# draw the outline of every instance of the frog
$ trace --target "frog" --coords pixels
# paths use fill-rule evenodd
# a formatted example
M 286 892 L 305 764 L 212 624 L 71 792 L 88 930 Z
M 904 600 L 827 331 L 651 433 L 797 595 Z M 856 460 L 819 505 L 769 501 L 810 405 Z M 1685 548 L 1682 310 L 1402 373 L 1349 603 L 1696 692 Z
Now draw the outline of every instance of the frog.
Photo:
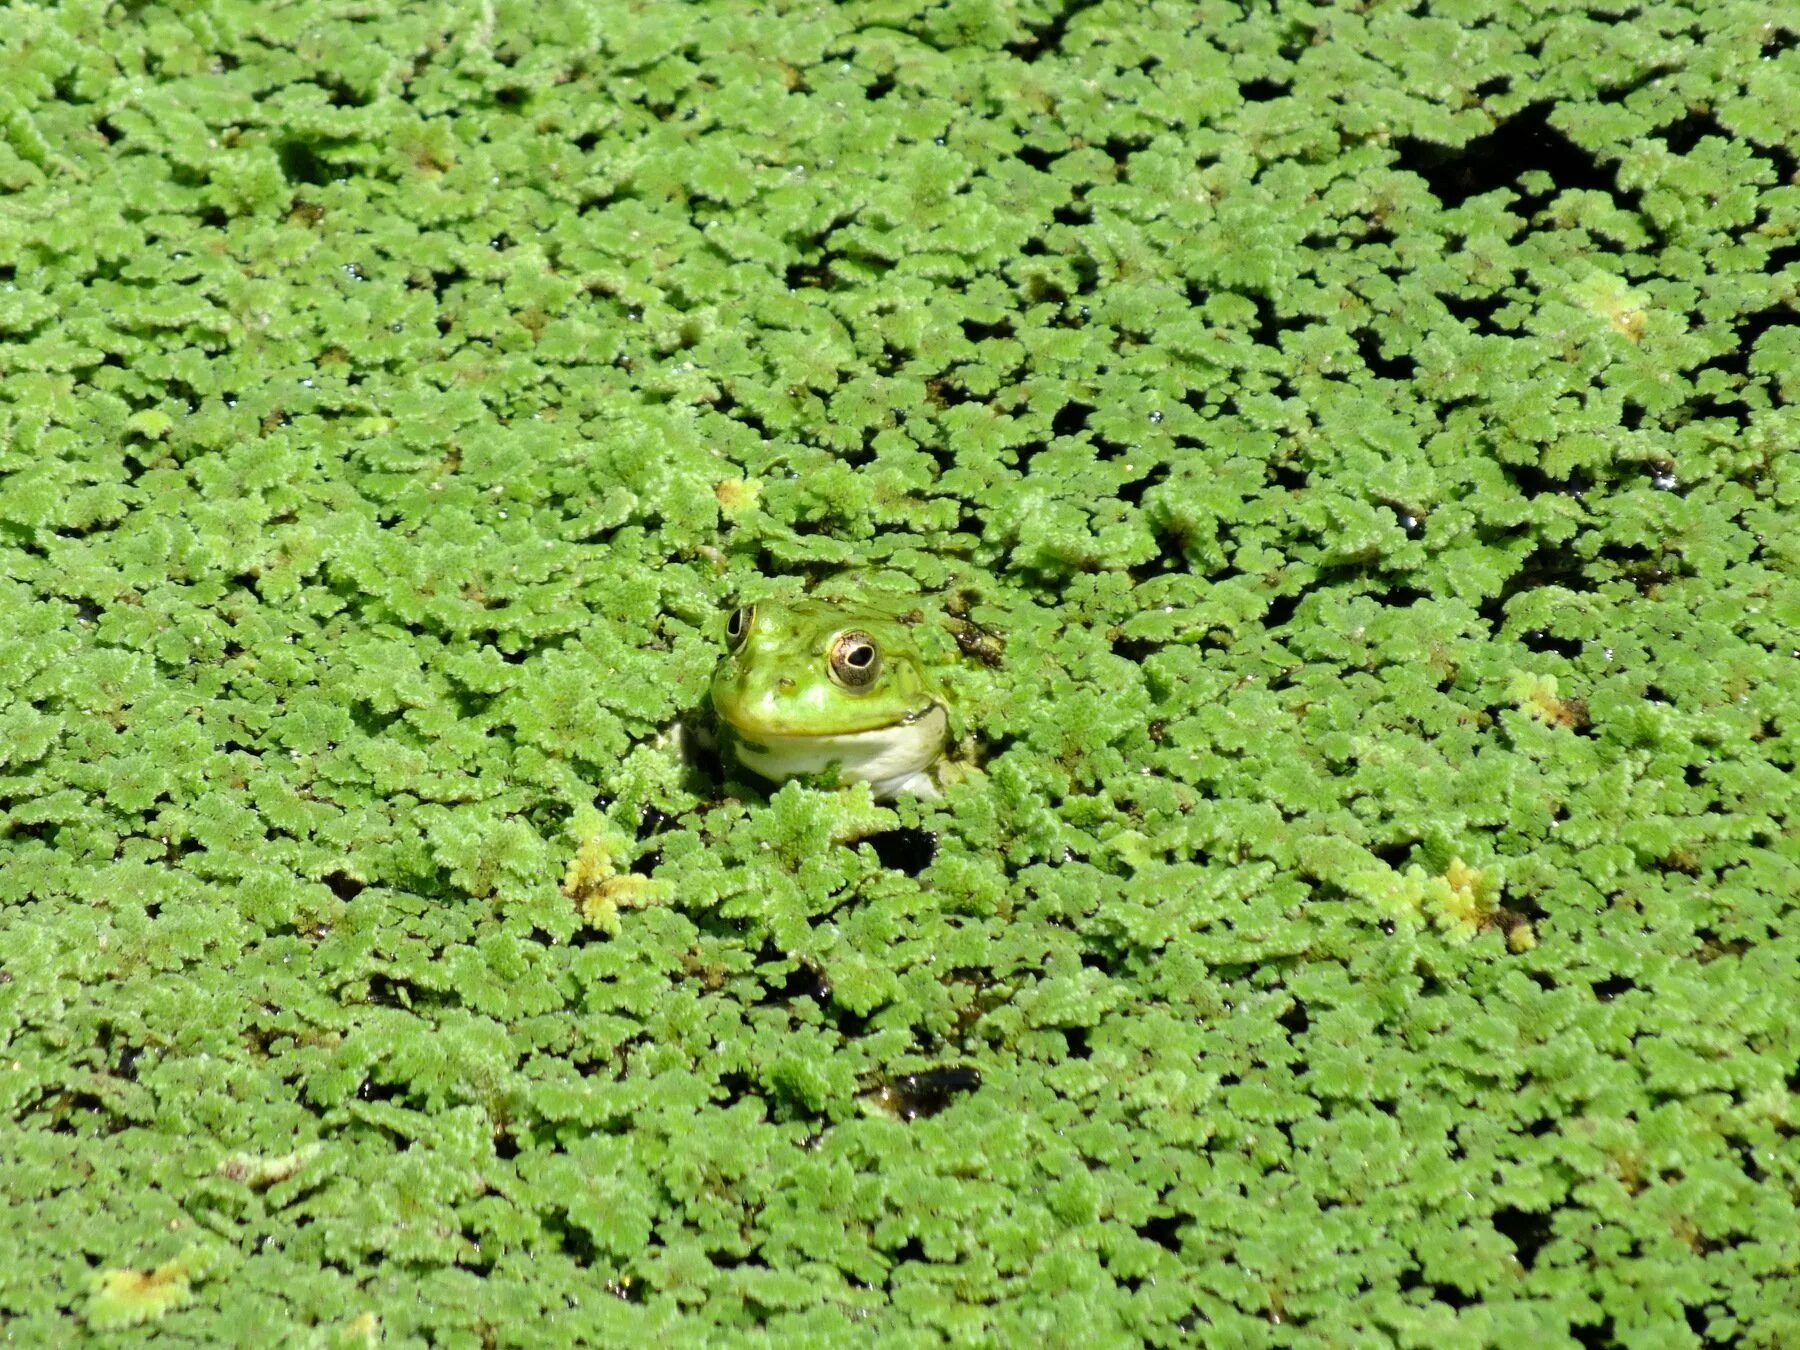
M 840 785 L 867 782 L 876 800 L 890 801 L 902 794 L 930 798 L 943 796 L 935 771 L 950 739 L 951 719 L 945 666 L 928 659 L 903 611 L 875 603 L 804 597 L 758 601 L 731 609 L 725 624 L 726 650 L 712 676 L 710 694 L 721 737 L 740 766 L 776 784 L 800 777 Z

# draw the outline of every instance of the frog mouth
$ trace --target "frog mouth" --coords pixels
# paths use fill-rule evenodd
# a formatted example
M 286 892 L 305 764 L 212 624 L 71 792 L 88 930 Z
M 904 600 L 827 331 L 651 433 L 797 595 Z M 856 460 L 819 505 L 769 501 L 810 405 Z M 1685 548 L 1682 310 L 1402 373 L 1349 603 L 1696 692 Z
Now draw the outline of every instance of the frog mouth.
M 800 745 L 829 741 L 856 741 L 866 737 L 881 738 L 891 736 L 902 739 L 923 732 L 929 735 L 934 728 L 941 741 L 947 724 L 947 715 L 943 706 L 935 701 L 895 719 L 872 722 L 866 726 L 853 726 L 829 732 L 778 730 L 753 718 L 735 717 L 721 709 L 717 714 L 739 743 L 757 747 Z
M 900 720 L 863 730 L 827 733 L 774 733 L 725 720 L 733 734 L 736 757 L 748 769 L 775 782 L 802 775 L 826 774 L 834 770 L 843 780 L 871 782 L 878 793 L 927 769 L 941 753 L 947 736 L 948 718 L 943 706 L 935 703 Z

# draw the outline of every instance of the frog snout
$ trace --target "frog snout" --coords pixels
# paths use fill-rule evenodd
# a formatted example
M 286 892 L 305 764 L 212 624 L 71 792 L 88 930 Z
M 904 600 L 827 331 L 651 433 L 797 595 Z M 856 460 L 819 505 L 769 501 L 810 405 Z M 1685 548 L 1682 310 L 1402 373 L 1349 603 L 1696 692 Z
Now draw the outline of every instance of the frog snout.
M 760 672 L 745 671 L 739 677 L 739 687 L 746 697 L 755 698 L 785 697 L 794 693 L 798 686 L 796 679 L 791 676 L 764 671 Z
M 748 706 L 759 705 L 767 706 L 773 701 L 791 698 L 798 690 L 798 680 L 792 676 L 765 671 L 760 672 L 740 666 L 734 673 L 733 681 L 740 705 Z

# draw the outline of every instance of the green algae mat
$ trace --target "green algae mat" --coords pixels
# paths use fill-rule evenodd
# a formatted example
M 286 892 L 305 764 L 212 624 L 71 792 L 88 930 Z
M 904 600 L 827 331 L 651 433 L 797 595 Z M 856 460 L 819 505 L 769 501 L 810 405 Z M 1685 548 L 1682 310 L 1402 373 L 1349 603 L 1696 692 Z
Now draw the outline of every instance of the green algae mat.
M 1800 1344 L 1800 861 L 1794 776 L 1800 716 L 1800 17 L 1758 0 L 714 3 L 127 3 L 7 4 L 0 41 L 0 1328 L 9 1343 L 512 1346 L 569 1343 L 1779 1347 Z M 861 590 L 904 597 L 951 657 L 961 722 L 942 799 L 762 782 L 733 769 L 695 731 L 734 603 Z

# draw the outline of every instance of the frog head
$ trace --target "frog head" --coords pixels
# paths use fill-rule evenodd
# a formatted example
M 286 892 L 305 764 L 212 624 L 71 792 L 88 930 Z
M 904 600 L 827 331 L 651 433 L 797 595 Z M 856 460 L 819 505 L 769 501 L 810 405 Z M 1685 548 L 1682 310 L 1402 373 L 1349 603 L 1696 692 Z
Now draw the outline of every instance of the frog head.
M 944 693 L 906 622 L 894 612 L 872 605 L 807 598 L 763 602 L 734 609 L 726 622 L 727 651 L 712 675 L 711 700 L 739 764 L 777 783 L 796 776 L 836 774 L 839 781 L 868 781 L 878 797 L 934 790 L 926 772 L 943 751 L 949 728 Z

